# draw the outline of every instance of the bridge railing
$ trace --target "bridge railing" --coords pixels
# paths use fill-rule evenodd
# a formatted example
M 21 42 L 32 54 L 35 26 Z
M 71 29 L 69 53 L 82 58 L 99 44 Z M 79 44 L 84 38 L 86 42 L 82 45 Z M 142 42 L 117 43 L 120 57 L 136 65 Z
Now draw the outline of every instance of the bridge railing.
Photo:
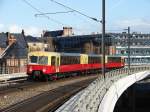
M 26 72 L 27 68 L 26 66 L 22 66 L 18 67 L 0 67 L 0 75 L 3 74 L 7 74 L 18 73 L 22 73 Z
M 77 95 L 72 98 L 57 110 L 56 112 L 88 112 L 97 112 L 98 110 L 98 108 L 105 94 L 112 84 L 119 79 L 128 75 L 129 75 L 143 71 L 145 71 L 150 70 L 150 67 L 148 66 L 144 66 L 140 67 L 134 67 L 130 68 L 130 70 L 127 68 L 123 68 L 116 70 L 111 71 L 106 73 L 106 76 L 104 80 L 104 78 L 101 74 L 98 79 L 97 79 L 92 83 L 85 89 L 77 94 Z

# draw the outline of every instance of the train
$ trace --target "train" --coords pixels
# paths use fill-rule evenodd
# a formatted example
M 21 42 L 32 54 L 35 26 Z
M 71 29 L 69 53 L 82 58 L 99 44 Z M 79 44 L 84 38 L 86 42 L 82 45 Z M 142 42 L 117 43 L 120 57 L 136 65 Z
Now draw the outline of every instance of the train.
M 27 73 L 29 76 L 30 77 L 34 79 L 38 78 L 39 79 L 47 79 L 45 80 L 51 79 L 53 80 L 58 78 L 65 77 L 69 76 L 70 74 L 79 73 L 77 74 L 82 74 L 97 73 L 101 71 L 102 64 L 101 63 L 102 59 L 102 55 L 90 54 L 71 53 L 64 53 L 54 52 L 38 51 L 34 51 L 36 52 L 31 52 L 28 54 Z M 116 56 L 112 56 L 106 55 L 105 58 L 105 65 L 106 71 L 114 69 L 116 69 L 124 67 L 124 58 L 122 57 Z

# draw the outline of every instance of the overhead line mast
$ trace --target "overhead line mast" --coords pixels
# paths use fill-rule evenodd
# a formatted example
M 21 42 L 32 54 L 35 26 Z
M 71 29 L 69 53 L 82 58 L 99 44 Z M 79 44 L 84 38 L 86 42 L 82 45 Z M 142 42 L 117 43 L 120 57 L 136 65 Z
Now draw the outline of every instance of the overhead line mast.
M 106 78 L 105 73 L 105 0 L 102 0 L 102 75 L 104 76 L 104 80 Z

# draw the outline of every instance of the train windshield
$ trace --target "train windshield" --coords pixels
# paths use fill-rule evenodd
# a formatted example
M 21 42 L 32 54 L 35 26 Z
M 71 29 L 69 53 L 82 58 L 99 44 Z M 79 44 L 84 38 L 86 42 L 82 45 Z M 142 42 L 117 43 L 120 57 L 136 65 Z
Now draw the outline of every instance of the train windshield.
M 42 64 L 47 65 L 48 63 L 48 57 L 46 56 L 39 56 L 39 59 L 38 64 Z
M 37 63 L 38 61 L 38 57 L 36 56 L 30 56 L 30 58 L 29 62 L 32 63 Z
M 41 64 L 46 65 L 48 64 L 48 57 L 46 56 L 30 56 L 29 59 L 29 63 Z

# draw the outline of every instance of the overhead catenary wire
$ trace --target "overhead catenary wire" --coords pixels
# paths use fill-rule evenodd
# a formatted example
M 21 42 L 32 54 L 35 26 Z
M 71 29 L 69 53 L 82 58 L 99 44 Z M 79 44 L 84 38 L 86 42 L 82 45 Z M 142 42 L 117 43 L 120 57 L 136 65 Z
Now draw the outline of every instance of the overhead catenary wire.
M 43 13 L 35 14 L 35 17 L 40 16 L 51 14 L 59 14 L 66 13 L 75 12 L 71 10 L 72 11 L 68 11 L 58 12 L 47 13 Z
M 44 18 L 45 17 L 49 20 L 54 22 L 58 24 L 61 24 L 63 26 L 67 26 L 72 27 L 70 25 L 62 23 L 62 22 L 56 20 L 51 18 L 45 14 L 44 14 L 45 13 L 41 11 L 30 3 L 30 2 L 26 0 L 21 0 L 25 3 L 37 12 L 41 14 L 43 14 Z M 83 31 L 81 29 L 73 27 L 75 29 L 79 31 Z
M 101 22 L 101 20 L 98 20 L 98 19 L 87 15 L 79 11 L 72 8 L 61 3 L 54 0 L 50 0 L 50 1 L 55 3 L 61 6 L 63 6 L 63 7 L 71 10 L 78 13 L 79 14 L 88 18 L 97 22 Z
M 39 10 L 39 9 L 35 7 L 30 3 L 26 0 L 22 0 L 22 1 L 32 8 L 39 13 L 44 13 Z M 49 20 L 49 17 L 45 15 L 43 16 L 47 17 Z
M 38 13 L 43 14 L 44 17 L 46 17 L 48 19 L 58 24 L 61 24 L 62 26 L 67 25 L 61 22 L 51 18 L 45 14 L 44 14 L 44 12 L 40 11 L 39 9 L 32 5 L 31 3 L 28 1 L 27 0 L 22 0 L 23 2 L 26 3 L 28 6 L 30 6 L 31 8 L 34 9 L 35 11 L 38 12 Z M 68 25 L 67 26 L 68 26 Z
M 43 13 L 45 12 L 43 12 L 29 2 L 29 0 L 22 0 L 22 1 L 33 9 L 40 14 L 44 14 L 43 15 L 37 17 L 42 17 L 42 16 L 47 18 L 49 20 L 62 26 L 66 26 L 71 27 L 76 30 L 82 32 L 83 32 L 83 29 L 77 28 L 78 27 L 73 27 L 65 23 L 63 23 L 59 21 L 49 17 L 49 16 L 45 14 Z M 71 10 L 73 9 L 69 10 L 74 12 L 76 10 Z

